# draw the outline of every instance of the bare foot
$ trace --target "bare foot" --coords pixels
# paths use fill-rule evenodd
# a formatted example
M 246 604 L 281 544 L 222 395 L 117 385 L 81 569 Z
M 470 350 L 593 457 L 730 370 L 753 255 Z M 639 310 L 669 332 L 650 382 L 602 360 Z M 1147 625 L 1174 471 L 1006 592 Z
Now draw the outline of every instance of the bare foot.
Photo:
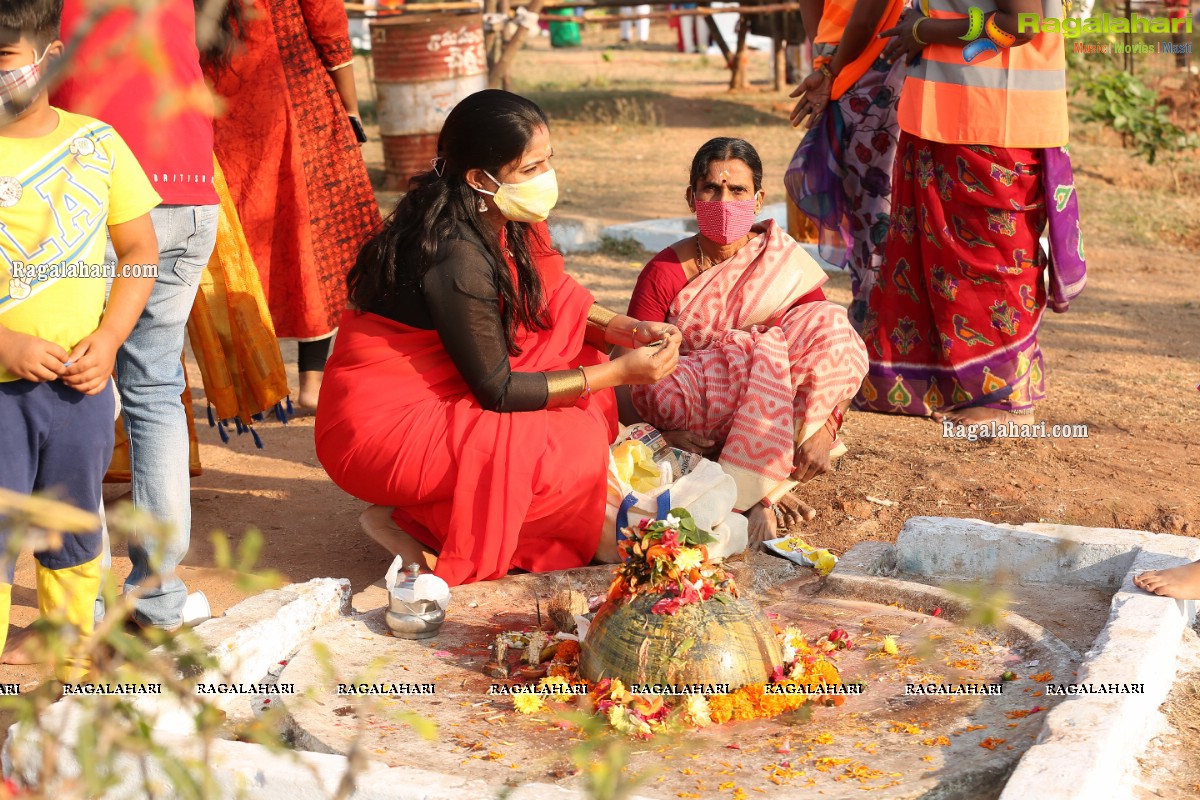
M 393 507 L 386 507 L 378 505 L 372 505 L 359 516 L 360 525 L 369 536 L 395 556 L 402 556 L 405 564 L 417 563 L 426 569 L 432 571 L 436 565 L 437 557 L 435 553 L 427 548 L 398 526 L 392 518 Z
M 790 528 L 805 521 L 809 521 L 815 518 L 817 514 L 816 510 L 805 503 L 794 493 L 788 492 L 775 504 L 781 508 L 785 527 Z
M 763 542 L 777 537 L 780 524 L 779 519 L 773 507 L 768 507 L 758 504 L 742 513 L 748 520 L 748 547 L 755 547 Z
M 27 665 L 41 663 L 43 659 L 39 640 L 35 637 L 32 627 L 27 627 L 8 636 L 0 661 L 0 663 L 7 665 Z
M 1161 596 L 1185 600 L 1200 600 L 1200 560 L 1189 564 L 1169 569 L 1144 572 L 1134 578 L 1134 584 L 1145 591 Z
M 323 371 L 303 371 L 299 373 L 300 385 L 298 397 L 298 404 L 303 408 L 316 410 L 323 377 Z
M 1032 414 L 1020 415 L 1004 410 L 980 406 L 941 412 L 936 412 L 931 416 L 937 423 L 947 420 L 953 423 L 967 425 L 985 423 L 994 421 L 1001 422 L 1030 423 L 1034 422 Z

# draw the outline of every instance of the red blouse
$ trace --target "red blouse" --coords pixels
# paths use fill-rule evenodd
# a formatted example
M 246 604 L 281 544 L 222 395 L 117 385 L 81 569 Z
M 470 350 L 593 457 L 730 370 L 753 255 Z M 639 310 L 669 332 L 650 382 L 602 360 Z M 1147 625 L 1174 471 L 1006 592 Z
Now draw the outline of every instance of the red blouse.
M 628 307 L 628 315 L 634 319 L 650 321 L 667 321 L 671 303 L 688 282 L 681 260 L 673 247 L 668 247 L 653 257 L 643 269 L 639 276 Z M 827 300 L 821 288 L 817 288 L 797 300 L 792 307 L 807 303 Z

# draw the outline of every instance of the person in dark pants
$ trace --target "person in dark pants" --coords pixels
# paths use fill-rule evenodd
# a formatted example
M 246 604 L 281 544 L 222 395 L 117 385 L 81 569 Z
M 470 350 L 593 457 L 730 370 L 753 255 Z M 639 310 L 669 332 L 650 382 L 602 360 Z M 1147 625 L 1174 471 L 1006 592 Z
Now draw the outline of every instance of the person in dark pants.
M 0 366 L 0 488 L 23 494 L 54 492 L 71 504 L 93 513 L 100 505 L 102 479 L 112 453 L 114 409 L 110 380 L 118 351 L 138 319 L 153 288 L 159 251 L 149 213 L 161 201 L 122 138 L 108 124 L 51 107 L 41 77 L 48 64 L 63 54 L 59 33 L 63 0 L 7 0 L 0 8 L 0 231 Z M 99 530 L 65 535 L 61 548 L 35 553 L 39 612 L 63 620 L 87 636 L 93 631 L 93 606 L 100 585 L 101 535 Z M 7 638 L 14 562 L 7 558 L 0 580 L 0 647 Z M 77 682 L 89 667 L 78 653 L 55 667 L 59 680 Z M 105 306 L 105 227 L 116 250 L 111 298 Z M 7 534 L 0 533 L 0 546 L 7 553 Z

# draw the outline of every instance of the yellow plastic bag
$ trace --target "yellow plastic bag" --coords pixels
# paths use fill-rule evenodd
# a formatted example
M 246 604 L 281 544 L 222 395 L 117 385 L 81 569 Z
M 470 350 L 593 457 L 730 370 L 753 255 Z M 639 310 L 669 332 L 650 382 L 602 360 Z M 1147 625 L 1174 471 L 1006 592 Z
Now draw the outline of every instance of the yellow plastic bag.
M 616 473 L 620 481 L 638 492 L 647 493 L 659 487 L 661 483 L 661 473 L 659 465 L 653 460 L 653 451 L 640 441 L 629 440 L 623 442 L 613 449 L 612 454 L 615 463 Z
M 818 549 L 806 543 L 798 536 L 789 536 L 768 541 L 764 543 L 769 550 L 803 566 L 813 566 L 820 576 L 826 576 L 832 571 L 837 562 L 837 557 L 825 549 Z

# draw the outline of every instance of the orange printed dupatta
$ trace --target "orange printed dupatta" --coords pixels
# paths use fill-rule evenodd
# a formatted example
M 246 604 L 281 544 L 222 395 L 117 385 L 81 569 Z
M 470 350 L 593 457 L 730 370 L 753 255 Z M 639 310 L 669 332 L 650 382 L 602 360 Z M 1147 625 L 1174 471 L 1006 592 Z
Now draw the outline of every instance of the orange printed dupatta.
M 273 409 L 280 422 L 287 422 L 282 404 L 289 394 L 285 370 L 272 321 L 256 267 L 221 168 L 214 158 L 214 183 L 221 201 L 217 242 L 201 282 L 188 324 L 189 338 L 202 375 L 205 394 L 210 407 L 209 416 L 210 425 L 217 425 L 223 440 L 227 440 L 226 421 L 232 420 L 239 434 L 248 428 L 261 448 L 261 442 L 249 426 L 252 420 L 261 420 L 264 413 Z
M 209 425 L 217 426 L 223 441 L 227 441 L 226 420 L 233 420 L 237 433 L 250 432 L 259 448 L 263 445 L 249 423 L 262 418 L 262 413 L 273 409 L 280 421 L 287 421 L 281 403 L 289 394 L 284 367 L 258 275 L 219 163 L 214 158 L 214 185 L 220 199 L 217 242 L 202 278 L 186 329 L 199 366 L 209 407 Z M 114 453 L 104 480 L 109 483 L 125 483 L 131 480 L 128 437 L 122 418 L 117 418 Z M 201 474 L 198 440 L 191 410 L 192 396 L 184 362 L 185 388 L 180 400 L 187 412 L 189 444 L 189 470 L 192 478 Z
M 836 101 L 859 80 L 879 57 L 889 40 L 878 38 L 879 32 L 896 25 L 904 6 L 903 0 L 891 0 L 874 31 L 868 45 L 858 57 L 840 71 L 834 81 L 831 99 Z M 857 0 L 825 0 L 823 11 L 814 42 L 814 66 L 818 67 L 832 61 L 832 52 L 840 44 Z

